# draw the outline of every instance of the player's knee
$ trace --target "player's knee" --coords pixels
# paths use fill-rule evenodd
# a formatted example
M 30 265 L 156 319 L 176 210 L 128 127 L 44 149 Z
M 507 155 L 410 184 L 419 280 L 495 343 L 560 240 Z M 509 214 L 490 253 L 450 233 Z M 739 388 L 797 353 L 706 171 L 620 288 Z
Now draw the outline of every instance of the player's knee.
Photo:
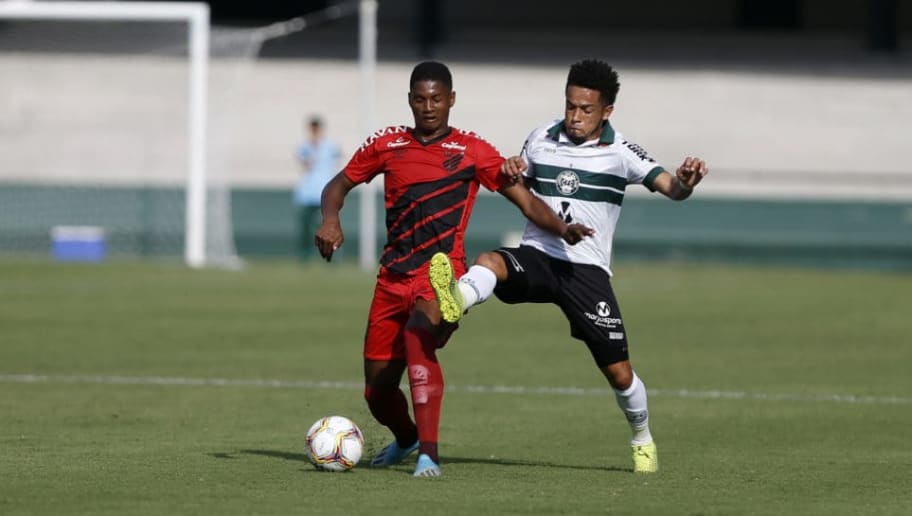
M 629 361 L 622 361 L 602 367 L 601 369 L 612 388 L 619 390 L 624 390 L 629 389 L 633 382 L 634 374 Z
M 492 271 L 498 279 L 502 279 L 506 277 L 506 267 L 502 257 L 498 252 L 482 252 L 475 260 L 474 264 L 484 267 Z
M 624 391 L 630 388 L 633 382 L 633 378 L 632 374 L 620 374 L 613 377 L 608 378 L 609 382 L 614 389 L 620 390 Z

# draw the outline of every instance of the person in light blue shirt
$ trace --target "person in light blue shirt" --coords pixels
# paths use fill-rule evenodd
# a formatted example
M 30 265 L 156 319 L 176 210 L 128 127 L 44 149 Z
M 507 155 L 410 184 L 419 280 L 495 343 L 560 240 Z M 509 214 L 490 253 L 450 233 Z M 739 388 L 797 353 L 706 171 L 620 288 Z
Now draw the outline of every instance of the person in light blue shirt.
M 327 182 L 338 172 L 338 162 L 341 154 L 337 144 L 325 136 L 323 122 L 319 117 L 313 116 L 306 122 L 310 135 L 309 139 L 298 146 L 296 156 L 301 168 L 301 173 L 294 190 L 294 203 L 297 209 L 299 234 L 298 251 L 302 260 L 317 258 L 314 243 L 316 224 L 321 220 L 319 217 L 322 191 Z

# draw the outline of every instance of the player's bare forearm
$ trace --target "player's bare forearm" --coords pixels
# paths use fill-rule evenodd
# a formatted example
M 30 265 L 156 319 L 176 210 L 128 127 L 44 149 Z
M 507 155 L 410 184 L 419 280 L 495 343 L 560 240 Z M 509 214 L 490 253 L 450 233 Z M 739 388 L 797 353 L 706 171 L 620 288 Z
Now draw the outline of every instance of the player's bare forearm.
M 568 224 L 561 219 L 551 208 L 538 198 L 530 194 L 529 202 L 525 206 L 521 207 L 523 214 L 526 218 L 541 228 L 555 235 L 561 236 L 567 232 L 568 228 Z
M 315 234 L 315 244 L 323 258 L 330 262 L 333 252 L 344 244 L 344 237 L 340 221 L 340 213 L 343 206 L 345 197 L 355 184 L 340 172 L 325 186 L 321 196 L 321 206 L 322 222 L 320 227 Z
M 678 167 L 674 174 L 663 173 L 656 179 L 655 188 L 662 193 L 671 199 L 679 201 L 684 200 L 690 197 L 694 189 L 709 172 L 708 166 L 702 159 L 694 157 L 686 157 L 681 166 Z
M 518 207 L 527 219 L 541 228 L 553 234 L 562 238 L 568 243 L 572 245 L 577 243 L 587 236 L 594 234 L 593 230 L 581 224 L 567 224 L 545 203 L 539 198 L 534 195 L 521 183 L 515 183 L 501 189 L 500 192 Z
M 344 200 L 350 190 L 356 186 L 353 182 L 346 177 L 343 172 L 339 172 L 325 186 L 321 194 L 321 212 L 324 219 L 337 217 L 344 203 Z

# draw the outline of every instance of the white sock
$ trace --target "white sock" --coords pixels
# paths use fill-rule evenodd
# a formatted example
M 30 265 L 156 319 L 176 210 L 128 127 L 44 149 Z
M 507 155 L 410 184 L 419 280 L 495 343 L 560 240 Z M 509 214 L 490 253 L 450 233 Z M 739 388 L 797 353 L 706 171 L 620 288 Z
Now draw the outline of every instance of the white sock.
M 465 303 L 465 309 L 483 302 L 491 296 L 496 285 L 497 281 L 494 272 L 487 268 L 479 265 L 473 265 L 464 275 L 460 277 L 457 284 Z
M 634 373 L 632 382 L 629 388 L 623 391 L 615 389 L 615 394 L 618 405 L 624 413 L 632 431 L 631 444 L 635 446 L 640 445 L 648 444 L 653 441 L 649 430 L 648 421 L 647 394 L 645 386 L 638 376 Z

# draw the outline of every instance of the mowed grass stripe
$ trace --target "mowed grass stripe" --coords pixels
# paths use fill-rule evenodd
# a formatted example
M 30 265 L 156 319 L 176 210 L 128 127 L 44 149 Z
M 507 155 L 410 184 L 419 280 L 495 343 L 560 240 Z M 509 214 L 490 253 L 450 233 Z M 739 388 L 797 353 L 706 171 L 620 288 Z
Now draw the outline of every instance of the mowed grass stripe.
M 0 383 L 44 383 L 187 386 L 242 387 L 356 391 L 363 389 L 363 384 L 355 382 L 306 381 L 259 379 L 202 378 L 144 376 L 67 375 L 0 374 Z M 779 402 L 816 402 L 885 405 L 912 405 L 912 398 L 896 396 L 864 396 L 849 394 L 830 394 L 808 395 L 789 393 L 777 393 L 707 390 L 671 389 L 649 389 L 649 396 L 672 398 L 770 401 Z M 490 394 L 589 396 L 607 396 L 613 393 L 608 389 L 568 387 L 485 385 L 446 385 L 446 390 L 453 393 Z

